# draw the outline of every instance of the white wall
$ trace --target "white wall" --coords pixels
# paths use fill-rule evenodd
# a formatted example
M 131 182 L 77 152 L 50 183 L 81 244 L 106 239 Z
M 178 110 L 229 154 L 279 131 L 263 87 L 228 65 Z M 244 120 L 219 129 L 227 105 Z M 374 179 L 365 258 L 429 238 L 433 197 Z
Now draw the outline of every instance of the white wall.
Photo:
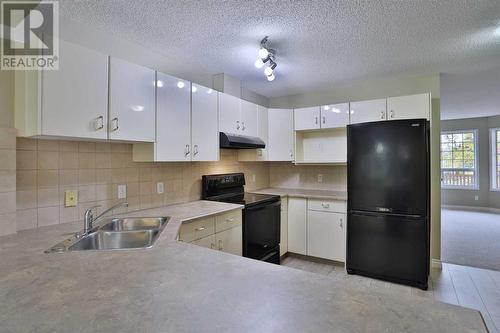
M 455 74 L 441 74 L 440 82 L 442 119 L 460 119 L 476 117 L 484 117 L 500 115 L 500 67 L 495 69 L 491 69 L 487 71 L 459 73 Z

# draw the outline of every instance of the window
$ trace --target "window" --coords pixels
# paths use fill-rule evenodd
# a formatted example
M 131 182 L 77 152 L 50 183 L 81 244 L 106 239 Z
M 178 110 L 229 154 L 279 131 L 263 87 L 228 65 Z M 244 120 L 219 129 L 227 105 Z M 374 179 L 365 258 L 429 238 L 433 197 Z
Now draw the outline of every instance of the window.
M 457 188 L 478 189 L 477 146 L 477 130 L 469 130 L 465 131 L 441 132 L 441 186 L 447 188 Z
M 500 190 L 500 128 L 495 129 L 491 129 L 491 158 L 492 162 L 491 169 L 491 190 Z

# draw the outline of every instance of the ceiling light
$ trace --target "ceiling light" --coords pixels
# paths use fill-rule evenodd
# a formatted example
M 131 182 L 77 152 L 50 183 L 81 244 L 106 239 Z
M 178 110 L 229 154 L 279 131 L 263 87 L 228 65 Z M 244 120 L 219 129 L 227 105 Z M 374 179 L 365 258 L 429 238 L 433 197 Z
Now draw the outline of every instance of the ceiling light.
M 178 80 L 177 87 L 181 89 L 184 88 L 185 84 L 183 83 L 185 82 L 179 81 Z
M 263 60 L 259 58 L 259 59 L 256 60 L 254 64 L 256 68 L 260 68 L 259 69 L 263 67 L 264 65 L 264 64 Z
M 258 52 L 259 57 L 262 59 L 264 59 L 268 57 L 269 53 L 269 52 L 265 47 L 261 47 Z
M 193 93 L 197 92 L 197 87 L 196 86 L 192 86 L 192 91 Z
M 159 80 L 157 80 L 157 87 L 159 87 L 160 88 L 164 86 L 164 85 L 163 81 Z
M 273 73 L 275 68 L 276 68 L 277 64 L 275 62 L 271 60 L 270 63 L 270 64 L 264 71 L 264 73 L 268 76 L 269 76 Z
M 274 74 L 270 74 L 272 75 L 267 76 L 267 80 L 269 81 L 273 81 L 275 79 L 275 75 Z

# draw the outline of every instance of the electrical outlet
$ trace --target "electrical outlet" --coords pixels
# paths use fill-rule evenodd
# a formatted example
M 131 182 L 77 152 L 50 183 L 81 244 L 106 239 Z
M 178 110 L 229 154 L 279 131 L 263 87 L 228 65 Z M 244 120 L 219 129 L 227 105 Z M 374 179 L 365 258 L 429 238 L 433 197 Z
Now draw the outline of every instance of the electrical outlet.
M 164 193 L 164 183 L 162 182 L 158 182 L 156 185 L 156 189 L 158 194 L 160 194 Z
M 318 174 L 317 177 L 317 181 L 318 183 L 322 183 L 323 181 L 323 175 L 322 174 Z
M 255 183 L 256 181 L 256 175 L 254 174 L 252 174 L 252 182 Z
M 67 190 L 64 192 L 65 196 L 65 202 L 64 206 L 67 207 L 73 207 L 77 206 L 78 200 L 78 195 L 76 190 Z
M 118 199 L 123 199 L 127 197 L 127 190 L 126 185 L 118 185 Z
M 475 199 L 474 197 L 475 201 L 477 201 L 479 200 L 479 195 L 475 195 Z

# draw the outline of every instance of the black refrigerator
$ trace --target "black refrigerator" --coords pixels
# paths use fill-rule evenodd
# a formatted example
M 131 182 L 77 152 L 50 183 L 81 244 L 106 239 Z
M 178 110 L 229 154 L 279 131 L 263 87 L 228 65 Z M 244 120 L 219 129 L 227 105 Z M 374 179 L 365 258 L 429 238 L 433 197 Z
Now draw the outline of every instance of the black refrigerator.
M 426 290 L 429 272 L 430 230 L 430 158 L 429 125 L 426 119 L 413 119 L 375 122 L 349 125 L 347 130 L 348 150 L 348 208 L 347 231 L 347 252 L 346 269 L 349 274 L 357 274 L 414 286 Z

